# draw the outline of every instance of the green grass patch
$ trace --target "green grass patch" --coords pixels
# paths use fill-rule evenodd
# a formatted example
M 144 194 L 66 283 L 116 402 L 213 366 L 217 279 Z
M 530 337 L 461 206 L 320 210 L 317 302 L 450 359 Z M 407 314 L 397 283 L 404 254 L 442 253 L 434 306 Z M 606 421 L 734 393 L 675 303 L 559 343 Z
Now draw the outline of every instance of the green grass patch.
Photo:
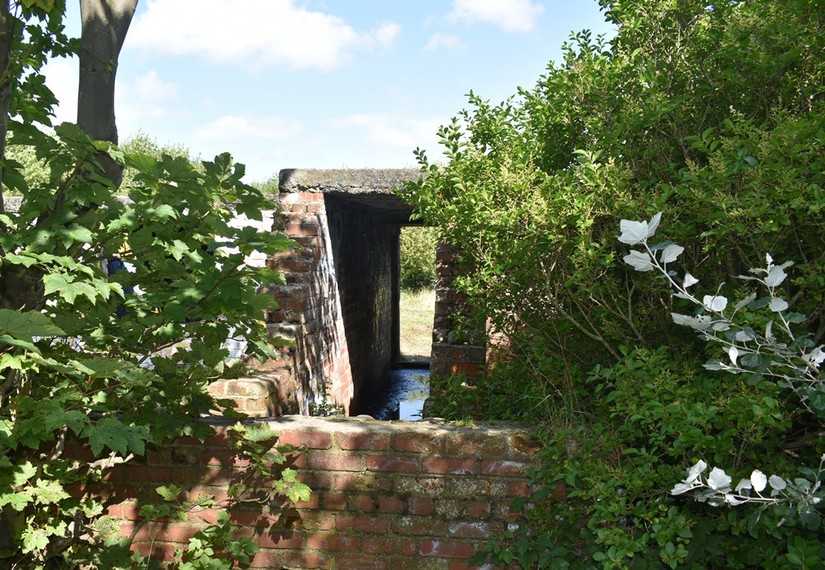
M 433 320 L 435 300 L 435 291 L 431 287 L 417 290 L 402 289 L 400 299 L 400 351 L 402 360 L 416 360 L 429 359 L 431 351 Z

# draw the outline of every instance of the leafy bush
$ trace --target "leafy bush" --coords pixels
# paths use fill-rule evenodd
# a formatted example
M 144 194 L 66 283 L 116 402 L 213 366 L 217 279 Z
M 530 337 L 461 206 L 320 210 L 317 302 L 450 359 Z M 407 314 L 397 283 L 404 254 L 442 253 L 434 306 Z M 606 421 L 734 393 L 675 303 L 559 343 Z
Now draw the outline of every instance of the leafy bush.
M 746 477 L 756 469 L 788 479 L 807 478 L 815 488 L 823 443 L 813 393 L 801 398 L 781 383 L 754 374 L 723 375 L 703 367 L 708 349 L 692 328 L 677 325 L 669 313 L 684 315 L 682 322 L 700 323 L 653 271 L 639 273 L 618 261 L 628 253 L 616 239 L 621 220 L 661 211 L 668 222 L 668 236 L 681 245 L 680 262 L 712 285 L 707 306 L 715 308 L 724 285 L 739 299 L 752 292 L 734 278 L 759 265 L 765 254 L 798 261 L 775 295 L 808 317 L 789 317 L 796 338 L 808 337 L 807 355 L 825 340 L 825 253 L 822 248 L 824 110 L 821 86 L 825 71 L 825 26 L 820 3 L 810 0 L 730 2 L 602 0 L 601 5 L 619 30 L 610 42 L 583 32 L 572 35 L 560 64 L 551 64 L 535 86 L 496 106 L 471 93 L 470 107 L 439 131 L 449 163 L 437 166 L 417 152 L 425 179 L 405 187 L 402 195 L 459 250 L 464 269 L 457 283 L 480 318 L 511 341 L 507 353 L 474 391 L 464 393 L 458 381 L 445 381 L 443 398 L 457 411 L 495 418 L 498 411 L 480 400 L 506 401 L 514 393 L 528 394 L 541 421 L 546 444 L 533 475 L 539 491 L 517 507 L 530 519 L 503 543 L 491 543 L 481 557 L 527 568 L 677 568 L 815 567 L 809 561 L 825 557 L 823 526 L 767 508 L 714 509 L 669 492 L 700 459 Z M 764 337 L 769 306 L 740 308 L 744 323 Z M 736 362 L 751 373 L 769 364 L 753 345 Z M 672 244 L 663 244 L 656 255 L 673 255 Z M 503 416 L 512 414 L 513 406 L 501 405 Z
M 128 537 L 122 539 L 103 515 L 106 504 L 89 483 L 102 482 L 116 465 L 128 463 L 172 438 L 188 435 L 203 439 L 213 431 L 201 418 L 217 411 L 236 418 L 233 401 L 216 401 L 206 389 L 212 381 L 240 374 L 248 358 L 272 356 L 277 339 L 269 338 L 263 313 L 278 306 L 266 288 L 283 280 L 278 270 L 245 265 L 245 258 L 255 251 L 269 255 L 284 250 L 292 243 L 281 233 L 258 233 L 252 225 L 235 227 L 236 212 L 258 221 L 272 204 L 259 191 L 243 182 L 244 169 L 226 153 L 194 165 L 188 157 L 121 149 L 108 143 L 90 140 L 75 124 L 51 125 L 52 96 L 39 71 L 47 56 L 70 52 L 73 44 L 62 35 L 63 2 L 26 2 L 12 6 L 13 48 L 7 78 L 15 88 L 8 120 L 10 145 L 48 170 L 27 169 L 18 161 L 4 161 L 3 185 L 23 198 L 18 212 L 0 211 L 0 566 L 16 568 L 68 567 L 110 568 L 131 566 Z M 308 488 L 296 481 L 294 472 L 277 467 L 284 459 L 274 434 L 239 428 L 238 450 L 251 456 L 251 470 L 269 476 L 271 494 L 294 500 L 307 497 Z M 224 518 L 202 535 L 186 556 L 189 567 L 226 567 L 250 555 L 250 544 L 224 542 L 231 530 Z M 112 182 L 101 175 L 102 152 L 134 173 L 121 190 L 128 196 L 128 204 L 116 196 Z M 230 363 L 226 343 L 230 337 L 248 341 L 244 357 Z M 225 509 L 246 499 L 234 493 Z M 174 490 L 164 490 L 163 499 L 175 500 Z M 144 504 L 147 518 L 158 505 Z M 215 541 L 216 550 L 203 546 L 206 539 Z M 115 265 L 132 269 L 114 272 Z
M 573 36 L 560 65 L 551 64 L 533 89 L 519 89 L 519 96 L 496 106 L 471 93 L 470 107 L 439 131 L 448 164 L 431 164 L 423 152 L 417 156 L 427 177 L 401 192 L 429 224 L 438 226 L 445 240 L 458 246 L 469 269 L 458 284 L 496 329 L 509 334 L 525 329 L 548 340 L 544 347 L 560 360 L 586 368 L 619 360 L 619 344 L 652 348 L 660 344 L 697 346 L 693 338 L 661 317 L 661 306 L 669 302 L 649 279 L 634 279 L 618 264 L 614 233 L 621 219 L 661 210 L 671 222 L 671 239 L 691 245 L 684 254 L 685 262 L 718 283 L 743 272 L 768 250 L 777 258 L 798 260 L 794 287 L 807 291 L 797 309 L 809 316 L 809 330 L 822 329 L 825 260 L 821 246 L 823 111 L 819 87 L 825 66 L 818 54 L 825 45 L 822 19 L 810 18 L 811 2 L 796 0 L 779 5 L 770 1 L 711 3 L 698 0 L 638 2 L 603 2 L 609 17 L 621 27 L 611 44 L 583 32 Z
M 401 274 L 401 287 L 416 290 L 435 286 L 435 268 L 436 248 L 438 240 L 437 229 L 430 227 L 409 226 L 402 228 L 400 240 Z

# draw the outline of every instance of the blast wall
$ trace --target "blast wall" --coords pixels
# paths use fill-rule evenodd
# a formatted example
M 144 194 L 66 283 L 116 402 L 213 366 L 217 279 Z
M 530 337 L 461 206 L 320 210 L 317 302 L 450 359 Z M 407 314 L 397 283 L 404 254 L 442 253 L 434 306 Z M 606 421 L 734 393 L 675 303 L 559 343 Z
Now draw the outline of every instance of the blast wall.
M 511 500 L 531 493 L 526 474 L 537 446 L 521 429 L 504 425 L 460 427 L 428 422 L 377 422 L 355 418 L 339 419 L 301 418 L 292 416 L 264 422 L 281 433 L 279 444 L 305 445 L 308 451 L 293 458 L 292 464 L 313 491 L 311 499 L 283 512 L 269 504 L 248 503 L 229 510 L 230 520 L 244 527 L 237 535 L 251 537 L 260 548 L 250 568 L 298 568 L 402 570 L 471 568 L 466 561 L 483 542 L 500 535 L 522 515 L 510 512 Z M 190 498 L 203 494 L 226 500 L 228 486 L 238 480 L 246 464 L 227 443 L 225 429 L 218 427 L 205 444 L 185 439 L 148 453 L 141 463 L 118 469 L 110 481 L 116 492 L 131 499 L 111 505 L 108 514 L 125 522 L 120 533 L 126 537 L 136 528 L 136 549 L 157 559 L 170 560 L 198 530 L 215 521 L 218 511 L 212 508 L 191 512 L 185 521 L 151 521 L 142 525 L 137 521 L 141 497 L 156 499 L 153 489 L 160 483 L 178 485 Z

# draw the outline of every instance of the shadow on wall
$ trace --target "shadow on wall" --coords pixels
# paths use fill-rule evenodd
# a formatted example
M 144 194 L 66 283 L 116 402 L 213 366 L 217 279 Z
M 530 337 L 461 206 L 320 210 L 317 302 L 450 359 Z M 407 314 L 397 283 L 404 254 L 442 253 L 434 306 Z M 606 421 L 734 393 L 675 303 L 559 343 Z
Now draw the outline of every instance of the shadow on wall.
M 228 511 L 231 521 L 243 526 L 236 535 L 250 537 L 259 547 L 251 568 L 311 567 L 360 568 L 414 568 L 426 560 L 435 567 L 468 568 L 466 561 L 483 542 L 502 533 L 522 515 L 510 512 L 511 500 L 530 495 L 527 472 L 538 445 L 519 427 L 505 424 L 458 427 L 436 422 L 405 423 L 370 421 L 354 418 L 328 419 L 288 416 L 264 423 L 281 434 L 279 443 L 305 447 L 305 451 L 290 457 L 289 464 L 299 470 L 301 480 L 314 490 L 311 499 L 286 508 L 282 501 L 256 501 L 265 495 L 268 481 L 246 478 L 248 462 L 229 447 L 225 426 L 216 426 L 215 435 L 203 443 L 187 438 L 148 453 L 143 463 L 121 467 L 109 483 L 110 515 L 124 521 L 124 534 L 134 533 L 136 549 L 157 559 L 168 560 L 197 532 L 216 520 L 217 509 L 194 510 L 183 522 L 138 520 L 138 510 L 145 500 L 154 500 L 153 489 L 160 483 L 179 485 L 186 496 L 212 495 L 219 501 L 226 501 L 229 485 L 242 480 L 248 485 L 250 502 L 236 504 Z

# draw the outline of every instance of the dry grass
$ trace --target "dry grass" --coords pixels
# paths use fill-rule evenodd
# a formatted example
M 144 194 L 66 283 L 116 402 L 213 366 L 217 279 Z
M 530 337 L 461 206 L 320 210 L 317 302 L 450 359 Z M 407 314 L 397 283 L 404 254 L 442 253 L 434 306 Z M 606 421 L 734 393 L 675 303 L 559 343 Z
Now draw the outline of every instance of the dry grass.
M 429 359 L 431 350 L 433 319 L 435 300 L 435 289 L 423 289 L 418 291 L 412 290 L 402 290 L 400 298 L 400 348 L 402 360 L 416 360 Z

